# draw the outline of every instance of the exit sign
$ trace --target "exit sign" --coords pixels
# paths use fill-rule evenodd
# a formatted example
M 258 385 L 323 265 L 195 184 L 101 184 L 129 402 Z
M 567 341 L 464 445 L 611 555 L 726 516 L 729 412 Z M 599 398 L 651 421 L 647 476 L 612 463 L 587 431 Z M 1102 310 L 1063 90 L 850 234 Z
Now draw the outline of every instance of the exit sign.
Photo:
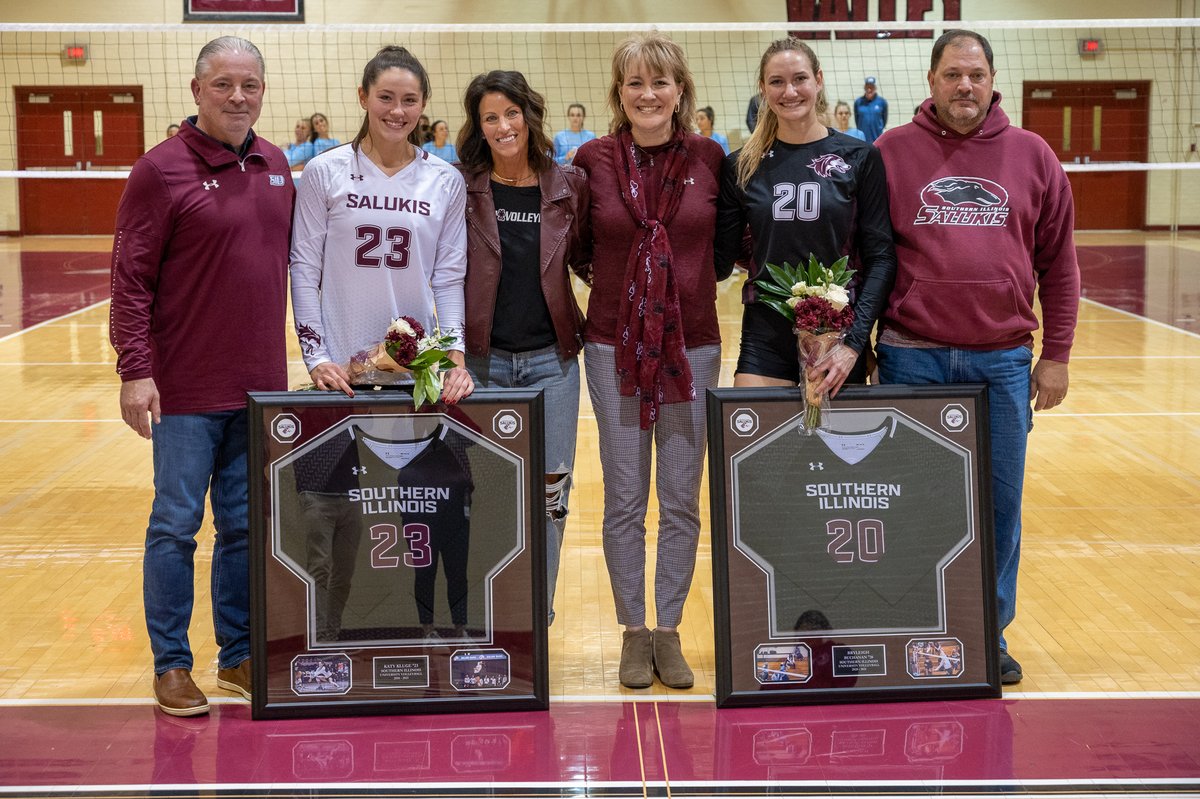
M 1078 39 L 1078 51 L 1080 55 L 1087 56 L 1094 56 L 1103 53 L 1103 41 L 1100 39 Z
M 87 45 L 77 44 L 69 44 L 63 48 L 61 55 L 63 64 L 72 64 L 81 65 L 86 63 L 88 59 L 88 50 Z

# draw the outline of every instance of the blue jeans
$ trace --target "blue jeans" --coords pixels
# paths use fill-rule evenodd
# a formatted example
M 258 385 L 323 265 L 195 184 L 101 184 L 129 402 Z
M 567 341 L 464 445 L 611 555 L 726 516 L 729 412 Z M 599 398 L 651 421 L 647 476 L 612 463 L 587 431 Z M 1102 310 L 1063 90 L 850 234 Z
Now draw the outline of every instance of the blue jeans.
M 995 351 L 976 351 L 946 348 L 922 349 L 879 344 L 877 348 L 879 371 L 883 383 L 919 384 L 988 383 L 988 390 L 999 632 L 1001 649 L 1007 649 L 1003 632 L 1015 617 L 1018 568 L 1020 555 L 1022 493 L 1028 432 L 1032 430 L 1033 415 L 1029 399 L 1032 351 L 1025 347 Z
M 543 390 L 546 500 L 546 551 L 548 578 L 548 619 L 552 624 L 554 617 L 554 599 L 567 513 L 576 444 L 580 387 L 578 358 L 562 360 L 555 345 L 547 348 L 517 353 L 492 348 L 487 358 L 468 356 L 466 365 L 479 386 L 490 388 L 539 388 Z
M 156 675 L 175 668 L 192 668 L 193 662 L 187 635 L 193 607 L 195 537 L 203 521 L 206 494 L 210 494 L 216 536 L 211 569 L 211 589 L 215 637 L 220 649 L 219 668 L 234 668 L 249 656 L 247 413 L 243 409 L 205 414 L 163 415 L 152 432 L 155 495 L 147 531 L 144 559 L 144 604 Z

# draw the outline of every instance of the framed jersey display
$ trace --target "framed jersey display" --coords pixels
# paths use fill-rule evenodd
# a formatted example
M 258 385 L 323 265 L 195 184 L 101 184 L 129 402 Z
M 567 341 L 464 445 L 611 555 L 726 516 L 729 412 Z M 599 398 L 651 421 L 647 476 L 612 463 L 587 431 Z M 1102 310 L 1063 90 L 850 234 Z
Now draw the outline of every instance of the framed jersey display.
M 717 389 L 708 391 L 709 464 L 713 549 L 717 706 L 1000 697 L 986 386 L 970 385 L 844 387 L 825 415 L 827 429 L 805 430 L 801 395 L 794 389 Z
M 538 709 L 548 707 L 542 393 L 522 390 L 479 390 L 458 405 L 415 408 L 408 393 L 389 390 L 346 395 L 321 392 L 283 392 L 250 394 L 250 499 L 253 714 L 255 718 Z

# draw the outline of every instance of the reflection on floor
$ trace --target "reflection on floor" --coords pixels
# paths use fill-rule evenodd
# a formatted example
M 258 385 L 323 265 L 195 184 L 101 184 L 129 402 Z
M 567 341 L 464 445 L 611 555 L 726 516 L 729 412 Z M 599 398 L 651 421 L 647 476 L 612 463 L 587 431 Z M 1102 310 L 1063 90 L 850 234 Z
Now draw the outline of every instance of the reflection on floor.
M 1098 234 L 1080 234 L 1077 246 L 1083 296 L 1090 300 L 1192 332 L 1200 332 L 1200 249 L 1193 240 L 1148 237 L 1139 244 L 1099 243 L 1114 237 Z
M 110 255 L 98 252 L 0 252 L 0 337 L 39 324 L 108 299 L 110 292 Z
M 1066 792 L 1081 793 L 1200 791 L 1200 700 L 1029 700 L 981 701 L 717 710 L 708 703 L 558 703 L 546 712 L 267 722 L 252 722 L 246 704 L 219 705 L 208 718 L 174 719 L 145 706 L 1 708 L 0 724 L 6 744 L 0 758 L 0 785 L 29 789 L 121 786 L 135 794 L 150 787 L 200 785 L 249 797 L 304 787 L 308 793 L 405 787 L 404 795 L 525 795 L 538 789 L 581 795 L 629 796 L 669 789 L 673 794 L 750 796 L 865 791 L 878 795 L 910 793 L 915 786 L 932 793 Z
M 698 676 L 694 692 L 621 691 L 615 681 L 619 644 L 600 552 L 598 455 L 585 397 L 576 490 L 551 643 L 551 709 L 547 712 L 254 722 L 241 700 L 215 703 L 211 716 L 185 720 L 163 716 L 149 702 L 149 658 L 140 612 L 140 538 L 148 505 L 148 448 L 120 424 L 104 306 L 20 336 L 20 331 L 105 300 L 109 241 L 0 241 L 0 557 L 0 795 L 192 793 L 246 796 L 367 792 L 379 795 L 665 795 L 1135 794 L 1200 795 L 1200 582 L 1194 521 L 1200 514 L 1198 370 L 1200 329 L 1200 238 L 1091 234 L 1078 237 L 1085 297 L 1126 314 L 1088 303 L 1079 329 L 1068 404 L 1038 418 L 1026 488 L 1022 611 L 1014 626 L 1027 679 L 1003 700 L 722 710 L 714 708 L 710 556 L 705 540 L 684 628 Z M 212 642 L 206 594 L 198 593 L 194 641 L 200 685 L 212 694 Z M 734 298 L 721 309 L 727 369 L 736 356 L 737 291 L 722 291 Z

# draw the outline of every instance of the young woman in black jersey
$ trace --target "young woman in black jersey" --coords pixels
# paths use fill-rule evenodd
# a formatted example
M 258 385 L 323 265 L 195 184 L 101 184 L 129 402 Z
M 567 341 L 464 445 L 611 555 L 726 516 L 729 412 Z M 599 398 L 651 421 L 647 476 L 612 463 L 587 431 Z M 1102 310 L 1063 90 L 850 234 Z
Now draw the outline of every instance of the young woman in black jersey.
M 757 126 L 744 147 L 725 158 L 719 203 L 716 255 L 718 269 L 739 259 L 747 225 L 752 243 L 752 262 L 743 292 L 744 311 L 741 344 L 735 386 L 796 386 L 801 379 L 796 337 L 787 319 L 760 301 L 753 281 L 765 275 L 764 263 L 796 265 L 814 255 L 827 267 L 846 254 L 856 272 L 850 288 L 856 319 L 843 340 L 816 368 L 811 377 L 825 376 L 817 390 L 835 394 L 845 381 L 865 382 L 870 336 L 894 280 L 896 266 L 883 163 L 875 147 L 831 130 L 820 119 L 825 106 L 823 76 L 818 58 L 808 45 L 792 37 L 774 41 L 762 56 L 759 73 L 760 111 Z

